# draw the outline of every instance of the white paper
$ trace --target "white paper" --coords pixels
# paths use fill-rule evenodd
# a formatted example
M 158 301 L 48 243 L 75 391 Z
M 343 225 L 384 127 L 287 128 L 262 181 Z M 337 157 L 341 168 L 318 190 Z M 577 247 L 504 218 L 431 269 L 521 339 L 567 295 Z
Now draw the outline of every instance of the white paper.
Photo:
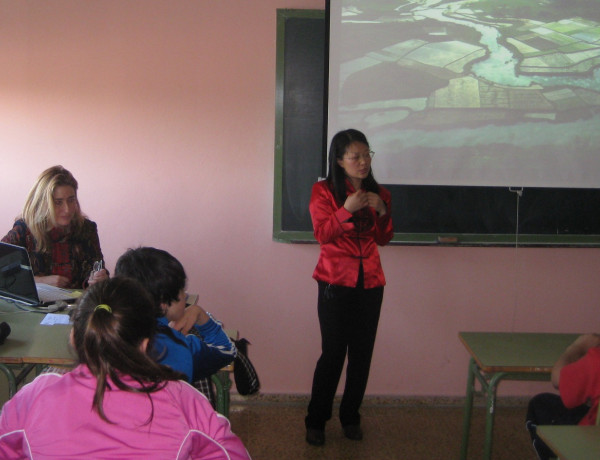
M 69 315 L 49 313 L 44 318 L 41 322 L 40 324 L 43 325 L 50 325 L 63 324 L 67 325 L 70 324 L 70 319 Z

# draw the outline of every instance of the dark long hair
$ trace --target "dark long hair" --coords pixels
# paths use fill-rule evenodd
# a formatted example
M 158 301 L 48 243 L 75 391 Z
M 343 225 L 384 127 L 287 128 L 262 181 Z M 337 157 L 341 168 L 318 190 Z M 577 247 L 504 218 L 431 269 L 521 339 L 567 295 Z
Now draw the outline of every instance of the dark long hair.
M 150 342 L 154 336 L 156 320 L 151 306 L 152 302 L 145 289 L 135 280 L 115 277 L 95 284 L 86 290 L 72 313 L 74 346 L 80 363 L 85 364 L 96 379 L 96 389 L 92 406 L 102 419 L 112 424 L 104 412 L 103 403 L 105 392 L 110 386 L 109 380 L 119 389 L 134 393 L 146 393 L 152 405 L 151 393 L 161 390 L 168 381 L 183 379 L 183 375 L 155 362 L 141 347 L 143 340 L 148 338 Z M 123 381 L 124 376 L 132 378 L 137 384 L 131 385 Z M 153 408 L 147 423 L 151 421 L 154 413 Z
M 334 135 L 331 141 L 329 152 L 329 166 L 327 180 L 332 190 L 339 207 L 343 205 L 346 199 L 346 177 L 344 169 L 338 164 L 338 160 L 342 160 L 344 155 L 349 147 L 353 142 L 359 142 L 364 144 L 369 148 L 369 144 L 366 137 L 362 132 L 355 129 L 349 129 L 338 132 Z M 366 191 L 370 191 L 379 194 L 379 186 L 370 170 L 368 175 L 362 182 L 363 187 Z

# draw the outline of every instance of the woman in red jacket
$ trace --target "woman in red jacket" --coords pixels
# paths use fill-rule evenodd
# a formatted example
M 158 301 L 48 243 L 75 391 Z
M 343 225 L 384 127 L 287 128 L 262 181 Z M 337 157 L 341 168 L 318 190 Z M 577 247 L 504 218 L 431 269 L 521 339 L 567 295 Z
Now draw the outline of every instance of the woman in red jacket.
M 321 247 L 320 256 L 313 275 L 318 283 L 318 312 L 322 343 L 322 352 L 315 369 L 311 397 L 305 422 L 307 430 L 306 441 L 313 445 L 323 445 L 325 441 L 325 423 L 331 418 L 333 402 L 347 353 L 348 359 L 345 387 L 339 414 L 345 437 L 354 440 L 362 439 L 359 411 L 366 388 L 377 329 L 385 282 L 377 245 L 386 245 L 393 236 L 390 193 L 376 182 L 371 171 L 372 152 L 364 134 L 354 129 L 338 132 L 332 139 L 329 154 L 329 170 L 327 179 L 314 184 L 309 205 L 315 236 Z

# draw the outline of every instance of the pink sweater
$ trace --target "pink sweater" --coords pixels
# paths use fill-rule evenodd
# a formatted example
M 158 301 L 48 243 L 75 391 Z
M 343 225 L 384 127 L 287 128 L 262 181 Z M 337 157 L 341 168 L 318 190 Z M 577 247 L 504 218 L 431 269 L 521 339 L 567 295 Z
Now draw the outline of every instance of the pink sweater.
M 233 434 L 228 420 L 214 411 L 208 401 L 202 394 L 184 381 L 169 382 L 164 389 L 151 395 L 154 412 L 152 421 L 147 423 L 153 407 L 146 395 L 127 392 L 116 389 L 105 393 L 104 412 L 112 424 L 102 420 L 92 407 L 96 381 L 86 366 L 81 365 L 65 375 L 43 374 L 24 387 L 5 404 L 0 415 L 0 459 L 57 459 L 89 458 L 100 459 L 249 459 L 249 455 L 240 439 Z

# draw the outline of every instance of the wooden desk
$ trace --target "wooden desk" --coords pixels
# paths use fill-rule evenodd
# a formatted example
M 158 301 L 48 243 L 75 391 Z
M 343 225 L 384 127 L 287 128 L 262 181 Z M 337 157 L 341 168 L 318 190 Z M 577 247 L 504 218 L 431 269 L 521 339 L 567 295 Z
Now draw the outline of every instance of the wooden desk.
M 479 381 L 482 393 L 486 395 L 486 422 L 484 452 L 484 459 L 491 459 L 493 427 L 497 387 L 501 380 L 549 380 L 553 365 L 566 348 L 576 339 L 579 334 L 537 333 L 502 333 L 480 332 L 459 332 L 459 338 L 471 355 L 468 370 L 466 396 L 463 423 L 463 432 L 460 459 L 465 460 L 467 455 L 473 400 L 475 389 L 475 380 Z
M 554 452 L 562 460 L 581 460 L 600 459 L 600 426 L 558 425 L 538 425 L 536 431 L 539 436 Z
M 16 393 L 18 385 L 36 365 L 55 365 L 70 366 L 75 363 L 75 357 L 68 344 L 71 325 L 40 325 L 45 315 L 36 312 L 16 311 L 1 311 L 0 316 L 0 322 L 5 322 L 11 327 L 11 333 L 0 348 L 0 370 L 7 376 L 9 387 L 9 399 Z

